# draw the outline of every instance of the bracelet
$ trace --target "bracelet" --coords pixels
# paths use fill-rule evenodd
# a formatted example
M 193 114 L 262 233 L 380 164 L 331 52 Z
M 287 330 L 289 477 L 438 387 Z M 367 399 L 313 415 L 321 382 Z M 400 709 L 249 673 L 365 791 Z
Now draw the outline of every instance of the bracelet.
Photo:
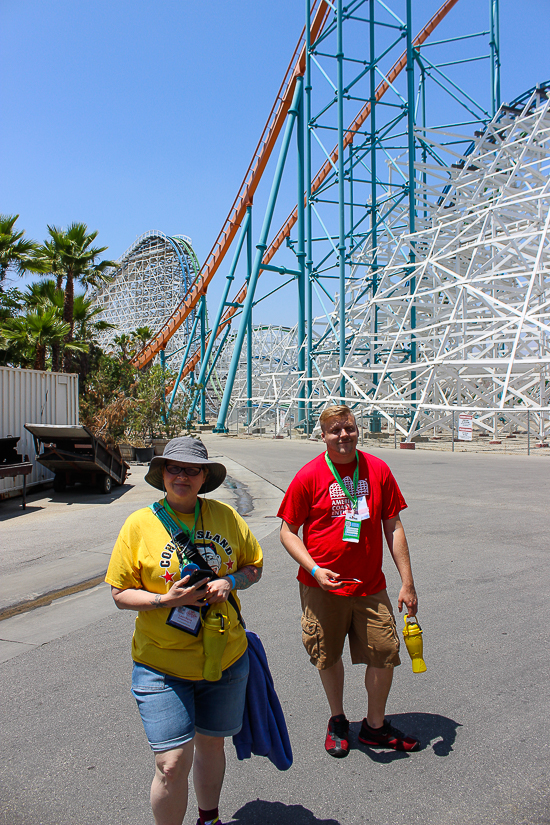
M 311 575 L 314 576 L 315 571 L 319 568 L 319 565 L 315 564 L 311 571 Z
M 235 589 L 235 584 L 236 584 L 234 576 L 230 574 L 228 574 L 227 573 L 226 578 L 230 579 L 232 587 L 231 588 L 232 590 Z

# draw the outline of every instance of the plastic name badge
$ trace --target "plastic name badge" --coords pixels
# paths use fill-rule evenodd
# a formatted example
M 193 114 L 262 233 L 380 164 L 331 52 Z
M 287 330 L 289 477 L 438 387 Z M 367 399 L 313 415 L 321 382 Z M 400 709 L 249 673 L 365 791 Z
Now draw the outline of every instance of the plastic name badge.
M 166 624 L 173 626 L 196 637 L 201 629 L 201 612 L 200 608 L 189 606 L 179 606 L 172 609 L 166 622 Z
M 349 542 L 358 543 L 359 539 L 361 523 L 360 517 L 355 514 L 351 515 L 347 515 L 345 518 L 343 536 L 343 540 Z

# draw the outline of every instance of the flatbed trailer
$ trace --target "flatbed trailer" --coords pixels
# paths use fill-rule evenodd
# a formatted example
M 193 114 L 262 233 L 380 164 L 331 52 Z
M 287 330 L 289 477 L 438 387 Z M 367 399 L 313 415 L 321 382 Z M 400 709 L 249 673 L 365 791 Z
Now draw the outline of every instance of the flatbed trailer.
M 22 505 L 24 510 L 26 507 L 26 477 L 32 472 L 33 466 L 32 462 L 29 462 L 28 456 L 23 456 L 17 452 L 16 446 L 20 439 L 20 436 L 8 436 L 0 439 L 0 478 L 23 476 Z
M 123 460 L 118 447 L 110 447 L 83 425 L 46 425 L 29 423 L 24 426 L 33 436 L 37 461 L 55 474 L 53 484 L 55 492 L 61 492 L 69 485 L 79 482 L 96 486 L 102 493 L 109 493 L 114 485 L 123 485 L 130 466 Z

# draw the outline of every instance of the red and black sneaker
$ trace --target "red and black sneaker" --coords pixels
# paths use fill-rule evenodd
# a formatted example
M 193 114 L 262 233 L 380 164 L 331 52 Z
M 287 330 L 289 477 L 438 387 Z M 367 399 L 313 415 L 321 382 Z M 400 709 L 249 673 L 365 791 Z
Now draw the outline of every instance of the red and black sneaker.
M 336 758 L 343 758 L 347 756 L 349 751 L 349 723 L 344 714 L 340 714 L 329 719 L 325 744 L 325 748 L 328 754 Z
M 366 719 L 363 719 L 361 729 L 358 736 L 359 741 L 363 744 L 372 747 L 380 747 L 402 751 L 414 751 L 419 750 L 420 744 L 418 740 L 410 736 L 406 736 L 385 718 L 382 728 L 371 728 L 368 724 Z

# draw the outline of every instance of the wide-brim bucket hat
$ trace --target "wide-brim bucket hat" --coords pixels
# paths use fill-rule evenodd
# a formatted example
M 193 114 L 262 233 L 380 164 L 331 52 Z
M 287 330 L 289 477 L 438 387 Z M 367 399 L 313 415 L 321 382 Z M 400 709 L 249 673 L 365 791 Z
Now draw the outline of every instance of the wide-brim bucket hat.
M 225 466 L 220 463 L 209 460 L 206 447 L 200 440 L 189 437 L 178 437 L 168 442 L 165 447 L 162 456 L 155 456 L 151 462 L 145 480 L 152 486 L 160 490 L 164 490 L 163 481 L 163 471 L 165 463 L 176 462 L 203 465 L 208 468 L 208 476 L 198 493 L 204 493 L 213 491 L 223 483 L 227 473 Z

